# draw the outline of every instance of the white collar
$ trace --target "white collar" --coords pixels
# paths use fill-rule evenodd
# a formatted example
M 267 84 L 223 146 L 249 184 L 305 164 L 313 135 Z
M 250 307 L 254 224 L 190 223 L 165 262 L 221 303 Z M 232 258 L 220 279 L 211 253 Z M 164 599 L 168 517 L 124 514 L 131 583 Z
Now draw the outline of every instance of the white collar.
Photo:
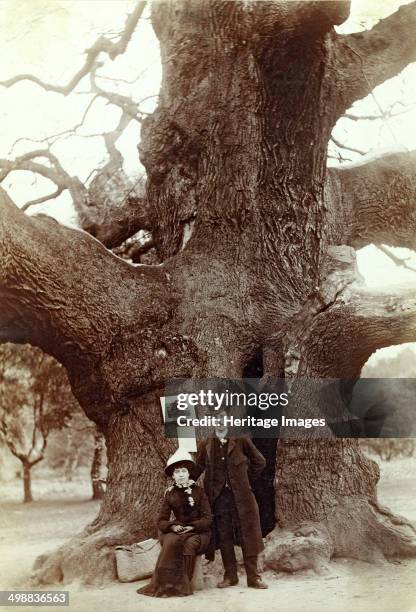
M 191 487 L 195 485 L 195 481 L 191 479 L 190 478 L 187 485 L 182 485 L 178 484 L 175 482 L 174 486 L 181 489 L 186 489 Z

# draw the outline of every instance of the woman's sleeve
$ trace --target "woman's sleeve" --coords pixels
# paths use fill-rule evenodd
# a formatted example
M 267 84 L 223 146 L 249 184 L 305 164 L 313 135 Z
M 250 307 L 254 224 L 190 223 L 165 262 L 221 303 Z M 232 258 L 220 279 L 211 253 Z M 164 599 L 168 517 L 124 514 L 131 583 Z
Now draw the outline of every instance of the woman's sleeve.
M 170 531 L 171 524 L 175 524 L 170 520 L 171 510 L 171 506 L 167 498 L 167 494 L 166 493 L 161 507 L 159 513 L 156 523 L 158 528 L 161 532 L 166 533 Z
M 196 533 L 208 531 L 212 523 L 212 515 L 211 510 L 208 499 L 203 489 L 200 489 L 200 518 L 193 521 L 189 524 L 192 524 Z

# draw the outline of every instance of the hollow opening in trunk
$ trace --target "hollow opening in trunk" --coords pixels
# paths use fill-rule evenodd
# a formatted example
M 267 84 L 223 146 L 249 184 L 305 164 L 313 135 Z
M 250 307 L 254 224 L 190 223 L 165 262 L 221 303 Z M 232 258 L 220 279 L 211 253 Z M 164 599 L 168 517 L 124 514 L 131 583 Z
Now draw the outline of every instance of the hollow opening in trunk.
M 242 377 L 245 378 L 261 378 L 263 375 L 263 351 L 261 347 L 258 347 L 253 354 L 252 354 L 244 367 Z
M 276 466 L 277 438 L 253 438 L 253 442 L 266 459 L 266 466 L 260 476 L 254 484 L 253 489 L 259 508 L 262 532 L 263 537 L 272 531 L 275 525 L 275 491 L 274 487 Z M 258 348 L 249 359 L 243 371 L 243 378 L 261 378 L 263 375 L 263 352 L 262 348 Z

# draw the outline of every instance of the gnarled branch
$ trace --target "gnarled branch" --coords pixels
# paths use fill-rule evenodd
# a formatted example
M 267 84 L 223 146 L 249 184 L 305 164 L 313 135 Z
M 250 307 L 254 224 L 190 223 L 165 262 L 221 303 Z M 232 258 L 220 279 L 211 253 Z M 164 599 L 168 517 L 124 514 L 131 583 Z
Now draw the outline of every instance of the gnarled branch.
M 341 377 L 354 379 L 359 377 L 362 368 L 368 359 L 376 350 L 390 345 L 416 341 L 416 287 L 407 285 L 396 287 L 391 291 L 352 283 L 341 292 L 333 304 L 327 309 L 318 314 L 312 326 L 310 335 L 311 341 L 304 354 L 310 363 L 321 363 L 321 370 L 310 370 L 309 374 L 318 377 Z
M 328 170 L 326 190 L 328 198 L 332 200 L 337 217 L 331 242 L 337 244 L 348 244 L 358 249 L 371 243 L 416 249 L 416 151 L 386 154 L 376 159 L 362 162 L 339 168 L 332 168 Z
M 44 215 L 29 217 L 16 207 L 4 191 L 0 189 L 0 341 L 22 342 L 35 345 L 52 355 L 67 368 L 74 394 L 91 418 L 105 425 L 114 406 L 122 406 L 127 396 L 139 393 L 139 389 L 160 385 L 165 378 L 174 377 L 180 362 L 180 376 L 190 376 L 194 357 L 187 344 L 180 336 L 163 331 L 163 326 L 169 322 L 176 307 L 176 295 L 170 284 L 169 276 L 162 266 L 132 266 L 114 255 L 99 242 L 83 231 L 71 229 Z M 177 359 L 167 359 L 167 351 L 176 351 Z M 159 366 L 151 365 L 154 360 Z
M 339 101 L 338 110 L 340 116 L 357 100 L 365 97 L 378 85 L 398 74 L 410 63 L 416 60 L 416 45 L 414 33 L 416 26 L 416 1 L 399 8 L 397 12 L 382 20 L 374 27 L 368 31 L 337 36 L 333 47 L 335 84 L 338 92 Z
M 339 314 L 345 318 L 346 327 L 371 353 L 378 349 L 389 345 L 416 341 L 416 286 L 405 285 L 397 287 L 392 291 L 382 288 L 378 290 L 374 288 L 370 288 L 363 286 L 349 286 L 349 298 L 341 308 Z
M 5 192 L 0 190 L 0 261 L 1 265 L 0 288 L 1 307 L 0 328 L 3 340 L 15 341 L 15 330 L 25 339 L 57 357 L 62 362 L 68 362 L 74 354 L 88 356 L 90 360 L 100 358 L 108 345 L 121 328 L 135 327 L 153 317 L 155 308 L 154 299 L 157 294 L 160 310 L 164 311 L 167 298 L 163 297 L 166 280 L 162 269 L 143 266 L 136 268 L 116 257 L 96 240 L 83 231 L 70 229 L 43 215 L 29 217 L 16 207 Z

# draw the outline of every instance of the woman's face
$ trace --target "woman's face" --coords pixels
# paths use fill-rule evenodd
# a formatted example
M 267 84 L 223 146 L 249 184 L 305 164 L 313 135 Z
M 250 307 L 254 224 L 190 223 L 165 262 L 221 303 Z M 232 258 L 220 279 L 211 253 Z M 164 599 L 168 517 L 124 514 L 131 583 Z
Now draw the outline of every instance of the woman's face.
M 173 473 L 173 477 L 175 481 L 176 484 L 181 484 L 179 485 L 185 484 L 188 482 L 189 478 L 189 472 L 187 468 L 185 467 L 178 467 L 174 469 Z

